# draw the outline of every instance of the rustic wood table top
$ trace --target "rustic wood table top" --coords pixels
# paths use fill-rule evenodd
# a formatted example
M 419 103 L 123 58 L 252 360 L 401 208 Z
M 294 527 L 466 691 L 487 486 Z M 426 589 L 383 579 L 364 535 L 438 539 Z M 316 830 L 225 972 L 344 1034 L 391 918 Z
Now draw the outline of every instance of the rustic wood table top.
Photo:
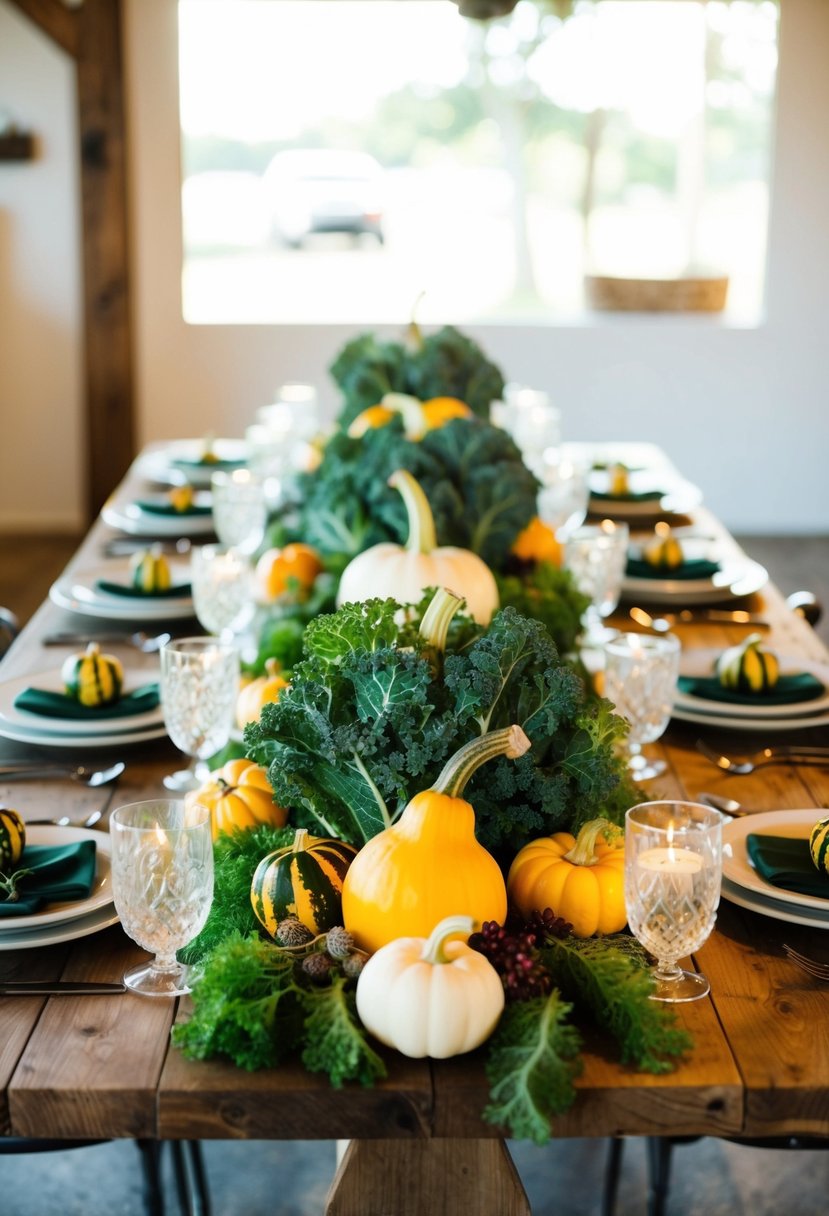
M 337 1090 L 296 1064 L 251 1074 L 224 1062 L 190 1063 L 169 1045 L 172 1020 L 187 1016 L 187 997 L 177 1003 L 126 994 L 117 996 L 0 998 L 0 1134 L 43 1138 L 201 1138 L 348 1139 L 352 1142 L 329 1199 L 328 1212 L 361 1214 L 391 1209 L 412 1186 L 432 1212 L 527 1213 L 529 1209 L 497 1130 L 479 1118 L 488 1094 L 479 1053 L 446 1061 L 413 1061 L 387 1051 L 388 1078 L 373 1088 L 349 1087 Z M 677 1008 L 677 1017 L 693 1037 L 693 1050 L 672 1073 L 658 1077 L 621 1066 L 599 1037 L 588 1037 L 576 1103 L 553 1126 L 554 1135 L 564 1137 L 630 1134 L 770 1137 L 786 1134 L 829 1135 L 829 985 L 810 978 L 787 961 L 782 942 L 829 960 L 827 931 L 772 919 L 722 900 L 714 932 L 695 958 L 711 984 L 711 997 Z M 666 774 L 648 783 L 642 798 L 692 798 L 703 790 L 735 797 L 752 809 L 823 808 L 829 805 L 829 767 L 780 765 L 738 778 L 719 771 L 694 748 L 700 733 L 727 751 L 753 750 L 777 738 L 758 733 L 740 735 L 674 722 L 653 750 L 669 761 Z M 181 759 L 167 738 L 118 750 L 48 750 L 0 740 L 0 764 L 16 758 L 74 761 L 96 767 L 123 758 L 128 767 L 116 786 L 97 789 L 45 777 L 18 783 L 0 781 L 0 802 L 18 808 L 26 819 L 67 814 L 79 819 L 92 810 L 164 794 L 162 779 Z M 0 979 L 35 978 L 113 981 L 146 956 L 116 925 L 90 936 L 34 949 L 0 949 Z M 75 647 L 45 649 L 41 638 L 56 629 L 80 629 L 93 638 L 103 623 L 45 602 L 0 664 L 0 680 L 54 670 Z M 770 621 L 769 645 L 782 654 L 826 662 L 827 652 L 806 623 L 791 613 L 777 589 L 769 585 L 744 604 Z M 690 624 L 676 626 L 684 646 L 722 647 L 745 636 L 745 627 Z M 113 532 L 98 521 L 70 565 L 77 570 L 102 564 L 102 544 Z M 823 725 L 778 739 L 829 745 L 829 728 Z M 115 648 L 126 663 L 151 675 L 158 657 Z M 716 520 L 700 508 L 694 519 L 732 543 Z M 481 1202 L 469 1201 L 470 1176 L 479 1179 Z M 175 621 L 177 632 L 199 632 L 195 622 Z M 398 1200 L 389 1199 L 392 1174 Z

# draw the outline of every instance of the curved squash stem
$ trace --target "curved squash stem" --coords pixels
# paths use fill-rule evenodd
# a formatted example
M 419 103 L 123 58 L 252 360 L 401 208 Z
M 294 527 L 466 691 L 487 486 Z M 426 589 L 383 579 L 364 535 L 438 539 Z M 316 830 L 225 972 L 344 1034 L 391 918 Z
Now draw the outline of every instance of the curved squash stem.
M 432 964 L 444 964 L 452 961 L 446 956 L 445 947 L 447 939 L 458 934 L 464 934 L 467 938 L 476 926 L 473 917 L 458 915 L 446 917 L 437 924 L 424 944 L 420 957 L 422 961 Z
M 420 440 L 427 429 L 426 418 L 421 401 L 416 397 L 406 394 L 392 392 L 384 395 L 380 404 L 387 409 L 399 414 L 402 419 L 406 437 L 411 440 Z
M 463 600 L 447 588 L 439 586 L 423 617 L 419 630 L 419 635 L 433 651 L 440 655 L 445 653 L 448 630 L 452 620 Z
M 302 828 L 297 828 L 295 832 L 294 840 L 292 848 L 292 853 L 298 853 L 306 850 L 311 845 L 311 838 L 308 829 Z
M 422 332 L 416 318 L 417 309 L 426 292 L 425 289 L 419 292 L 415 298 L 412 307 L 411 317 L 407 328 L 406 335 L 409 344 L 414 351 L 419 351 L 423 348 L 424 342 Z
M 491 732 L 471 741 L 457 751 L 447 762 L 432 788 L 436 792 L 460 798 L 467 783 L 479 767 L 489 760 L 501 755 L 511 759 L 518 758 L 530 748 L 531 744 L 523 729 L 517 723 L 508 727 Z
M 585 823 L 579 831 L 575 844 L 568 852 L 563 855 L 564 859 L 575 865 L 588 866 L 596 864 L 599 859 L 594 852 L 598 838 L 603 834 L 610 844 L 621 835 L 621 829 L 607 819 L 599 817 Z
M 409 533 L 405 548 L 411 553 L 431 553 L 437 546 L 436 536 L 433 516 L 426 495 L 417 481 L 407 470 L 398 470 L 388 478 L 388 485 L 401 494 L 407 512 Z

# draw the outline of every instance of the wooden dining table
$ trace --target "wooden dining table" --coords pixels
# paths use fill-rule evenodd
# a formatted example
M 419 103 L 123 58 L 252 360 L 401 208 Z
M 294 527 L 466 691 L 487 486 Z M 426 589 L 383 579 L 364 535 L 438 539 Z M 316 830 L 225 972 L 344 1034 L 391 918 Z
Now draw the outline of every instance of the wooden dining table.
M 431 1215 L 524 1216 L 530 1208 L 499 1129 L 481 1120 L 488 1095 L 481 1051 L 444 1061 L 414 1060 L 383 1050 L 389 1076 L 373 1087 L 350 1085 L 337 1089 L 293 1061 L 273 1070 L 247 1072 L 226 1061 L 192 1062 L 169 1042 L 172 1023 L 188 1016 L 189 999 L 148 999 L 128 992 L 117 996 L 0 997 L 0 1135 L 74 1140 L 79 1138 L 347 1140 L 327 1202 L 329 1216 Z M 619 1063 L 614 1044 L 586 1026 L 584 1061 L 574 1105 L 551 1126 L 552 1137 L 693 1136 L 772 1138 L 782 1136 L 829 1136 L 829 986 L 797 969 L 783 952 L 783 942 L 829 961 L 829 935 L 825 930 L 775 919 L 721 900 L 715 930 L 691 962 L 710 979 L 711 996 L 676 1008 L 677 1021 L 689 1031 L 694 1046 L 669 1074 L 653 1075 Z M 643 799 L 695 797 L 702 790 L 735 797 L 754 810 L 825 808 L 829 803 L 829 766 L 774 765 L 744 777 L 722 773 L 694 747 L 700 733 L 725 751 L 742 752 L 776 742 L 829 743 L 827 726 L 782 735 L 740 734 L 675 721 L 649 752 L 667 760 L 667 772 L 643 786 Z M 97 808 L 106 813 L 119 804 L 164 795 L 163 776 L 181 763 L 177 749 L 166 739 L 100 750 L 46 749 L 0 740 L 0 765 L 14 759 L 78 762 L 90 767 L 124 759 L 127 768 L 116 785 L 96 789 L 43 775 L 24 782 L 0 782 L 0 801 L 31 819 L 66 815 L 77 821 Z M 0 949 L 0 978 L 113 981 L 146 956 L 116 924 L 92 935 L 37 948 Z M 57 629 L 82 630 L 93 640 L 106 623 L 70 612 L 46 600 L 0 663 L 2 681 L 54 670 L 75 647 L 45 648 L 42 638 Z M 768 644 L 780 654 L 824 663 L 829 656 L 809 624 L 789 610 L 778 588 L 769 584 L 743 604 L 769 621 Z M 691 622 L 675 626 L 683 647 L 723 647 L 746 636 L 746 626 Z M 72 570 L 98 565 L 111 530 L 98 520 L 69 566 Z M 158 657 L 109 644 L 129 667 L 153 675 Z M 702 507 L 692 517 L 699 528 L 735 545 L 718 521 Z M 117 494 L 136 493 L 140 479 L 134 468 Z M 201 632 L 194 621 L 174 621 L 176 632 Z M 615 620 L 629 627 L 625 608 Z

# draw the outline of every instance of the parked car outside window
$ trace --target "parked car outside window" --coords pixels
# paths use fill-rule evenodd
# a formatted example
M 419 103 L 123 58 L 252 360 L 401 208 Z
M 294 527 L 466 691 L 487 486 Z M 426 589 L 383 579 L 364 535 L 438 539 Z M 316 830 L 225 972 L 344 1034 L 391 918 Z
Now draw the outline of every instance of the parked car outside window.
M 366 153 L 308 149 L 298 149 L 278 153 L 265 171 L 264 182 L 274 234 L 290 246 L 300 247 L 308 236 L 317 233 L 345 233 L 358 237 L 364 233 L 373 235 L 382 244 L 384 240 L 382 206 L 383 170 L 377 161 Z

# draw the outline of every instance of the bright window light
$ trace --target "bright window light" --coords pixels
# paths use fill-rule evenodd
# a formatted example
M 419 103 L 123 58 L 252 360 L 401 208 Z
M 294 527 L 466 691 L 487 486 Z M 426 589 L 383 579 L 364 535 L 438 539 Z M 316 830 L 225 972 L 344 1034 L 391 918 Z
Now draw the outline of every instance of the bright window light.
M 462 18 L 451 0 L 179 0 L 184 318 L 192 324 L 366 324 L 406 321 L 416 300 L 422 323 L 562 322 L 584 315 L 586 275 L 662 280 L 693 276 L 728 277 L 728 316 L 753 323 L 762 313 L 779 9 L 776 0 L 577 0 L 568 6 L 521 0 L 510 17 L 483 24 Z

